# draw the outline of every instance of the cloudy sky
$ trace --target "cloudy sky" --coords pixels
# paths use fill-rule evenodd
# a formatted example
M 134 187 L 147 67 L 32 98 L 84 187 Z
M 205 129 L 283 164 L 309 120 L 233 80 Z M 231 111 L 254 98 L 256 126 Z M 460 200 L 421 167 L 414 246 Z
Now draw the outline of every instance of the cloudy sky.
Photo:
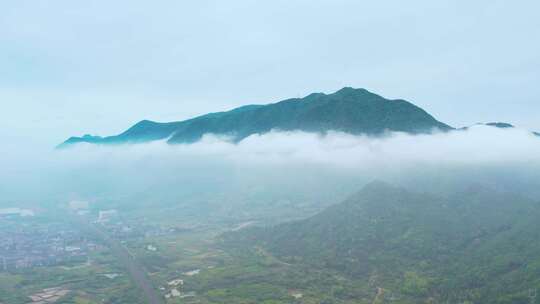
M 484 121 L 507 121 L 526 128 L 540 130 L 540 1 L 407 1 L 406 5 L 400 1 L 286 0 L 264 1 L 67 1 L 16 0 L 0 2 L 0 100 L 2 106 L 0 136 L 4 145 L 25 142 L 53 146 L 69 136 L 87 133 L 106 135 L 120 132 L 141 119 L 164 121 L 179 120 L 207 112 L 229 109 L 243 104 L 272 102 L 291 97 L 300 97 L 313 92 L 332 92 L 344 86 L 363 87 L 389 98 L 404 98 L 424 108 L 439 119 L 456 127 Z

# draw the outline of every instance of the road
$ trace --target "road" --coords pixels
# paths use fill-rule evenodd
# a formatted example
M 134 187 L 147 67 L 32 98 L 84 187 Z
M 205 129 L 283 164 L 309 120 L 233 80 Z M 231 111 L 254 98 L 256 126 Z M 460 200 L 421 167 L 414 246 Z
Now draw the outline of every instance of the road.
M 83 226 L 91 233 L 95 235 L 105 242 L 113 253 L 123 265 L 125 267 L 133 281 L 145 296 L 147 304 L 165 304 L 163 297 L 154 289 L 152 284 L 147 275 L 147 273 L 142 265 L 137 261 L 135 257 L 130 254 L 126 247 L 116 240 L 112 238 L 105 232 L 96 225 L 85 222 L 82 219 L 77 222 Z

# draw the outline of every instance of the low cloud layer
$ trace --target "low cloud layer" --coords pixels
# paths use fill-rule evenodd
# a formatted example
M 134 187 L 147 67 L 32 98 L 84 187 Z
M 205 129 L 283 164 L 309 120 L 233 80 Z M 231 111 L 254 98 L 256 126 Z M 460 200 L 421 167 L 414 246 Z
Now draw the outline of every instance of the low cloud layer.
M 479 164 L 540 161 L 540 139 L 527 131 L 519 129 L 500 129 L 479 125 L 464 131 L 441 133 L 430 135 L 411 135 L 403 133 L 390 133 L 383 137 L 356 136 L 344 133 L 331 132 L 324 136 L 312 133 L 296 132 L 273 132 L 261 135 L 253 135 L 236 144 L 231 143 L 226 137 L 221 137 L 210 134 L 197 143 L 186 145 L 169 145 L 160 141 L 147 144 L 112 146 L 78 145 L 71 149 L 56 152 L 53 157 L 78 161 L 80 156 L 89 156 L 93 162 L 106 159 L 121 163 L 143 161 L 148 158 L 176 162 L 181 162 L 189 158 L 215 160 L 240 166 L 249 165 L 305 164 L 326 165 L 348 168 L 362 168 L 386 164 L 426 163 L 447 164 Z
M 499 129 L 478 125 L 466 131 L 414 136 L 395 132 L 379 139 L 334 132 L 324 136 L 298 132 L 272 132 L 267 134 L 250 136 L 238 144 L 233 144 L 220 137 L 207 135 L 198 143 L 187 145 L 169 145 L 164 142 L 155 142 L 147 144 L 110 146 L 81 145 L 65 150 L 36 151 L 29 149 L 6 148 L 1 164 L 4 169 L 0 174 L 2 196 L 0 204 L 12 204 L 24 201 L 33 203 L 62 201 L 71 198 L 92 199 L 97 196 L 143 194 L 158 198 L 166 193 L 169 198 L 189 192 L 193 195 L 232 192 L 261 187 L 291 192 L 300 191 L 319 193 L 339 193 L 343 195 L 360 187 L 362 183 L 378 179 L 436 190 L 443 186 L 471 183 L 484 184 L 515 191 L 525 191 L 528 196 L 537 196 L 540 162 L 540 139 L 527 131 L 516 129 Z

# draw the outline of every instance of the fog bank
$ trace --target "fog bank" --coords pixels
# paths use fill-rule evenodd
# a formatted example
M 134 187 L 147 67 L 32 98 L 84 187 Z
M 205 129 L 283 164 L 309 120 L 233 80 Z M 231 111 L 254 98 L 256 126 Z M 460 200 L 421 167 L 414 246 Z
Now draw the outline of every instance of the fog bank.
M 242 200 L 292 199 L 324 206 L 339 200 L 371 180 L 379 179 L 428 191 L 438 191 L 462 188 L 472 184 L 481 184 L 503 190 L 522 192 L 526 195 L 538 198 L 540 186 L 540 139 L 523 130 L 476 126 L 466 131 L 421 135 L 390 133 L 380 139 L 332 132 L 324 136 L 299 132 L 274 132 L 249 137 L 237 144 L 231 143 L 225 138 L 207 134 L 200 142 L 187 145 L 169 145 L 164 142 L 131 145 L 101 146 L 83 144 L 62 150 L 44 150 L 12 147 L 6 148 L 0 164 L 4 169 L 0 172 L 1 192 L 0 205 L 11 205 L 61 204 L 70 199 L 98 200 L 127 197 L 131 200 L 151 201 L 155 204 L 174 204 L 181 199 L 197 197 L 202 200 L 226 196 L 244 196 Z

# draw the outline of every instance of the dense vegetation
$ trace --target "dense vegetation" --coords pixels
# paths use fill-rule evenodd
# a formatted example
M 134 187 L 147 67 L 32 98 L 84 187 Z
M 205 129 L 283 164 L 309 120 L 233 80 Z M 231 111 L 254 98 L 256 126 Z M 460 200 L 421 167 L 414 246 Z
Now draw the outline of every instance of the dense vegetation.
M 267 251 L 284 263 L 335 271 L 353 280 L 364 281 L 366 285 L 374 285 L 386 291 L 400 294 L 401 298 L 414 302 L 487 303 L 532 303 L 535 288 L 540 287 L 540 245 L 537 241 L 539 227 L 540 204 L 520 196 L 506 193 L 498 193 L 482 187 L 474 187 L 467 191 L 443 198 L 427 194 L 410 192 L 381 183 L 373 183 L 341 204 L 335 205 L 308 219 L 267 228 L 255 228 L 225 235 L 227 248 L 244 248 L 246 252 Z M 376 300 L 383 303 L 385 295 Z

